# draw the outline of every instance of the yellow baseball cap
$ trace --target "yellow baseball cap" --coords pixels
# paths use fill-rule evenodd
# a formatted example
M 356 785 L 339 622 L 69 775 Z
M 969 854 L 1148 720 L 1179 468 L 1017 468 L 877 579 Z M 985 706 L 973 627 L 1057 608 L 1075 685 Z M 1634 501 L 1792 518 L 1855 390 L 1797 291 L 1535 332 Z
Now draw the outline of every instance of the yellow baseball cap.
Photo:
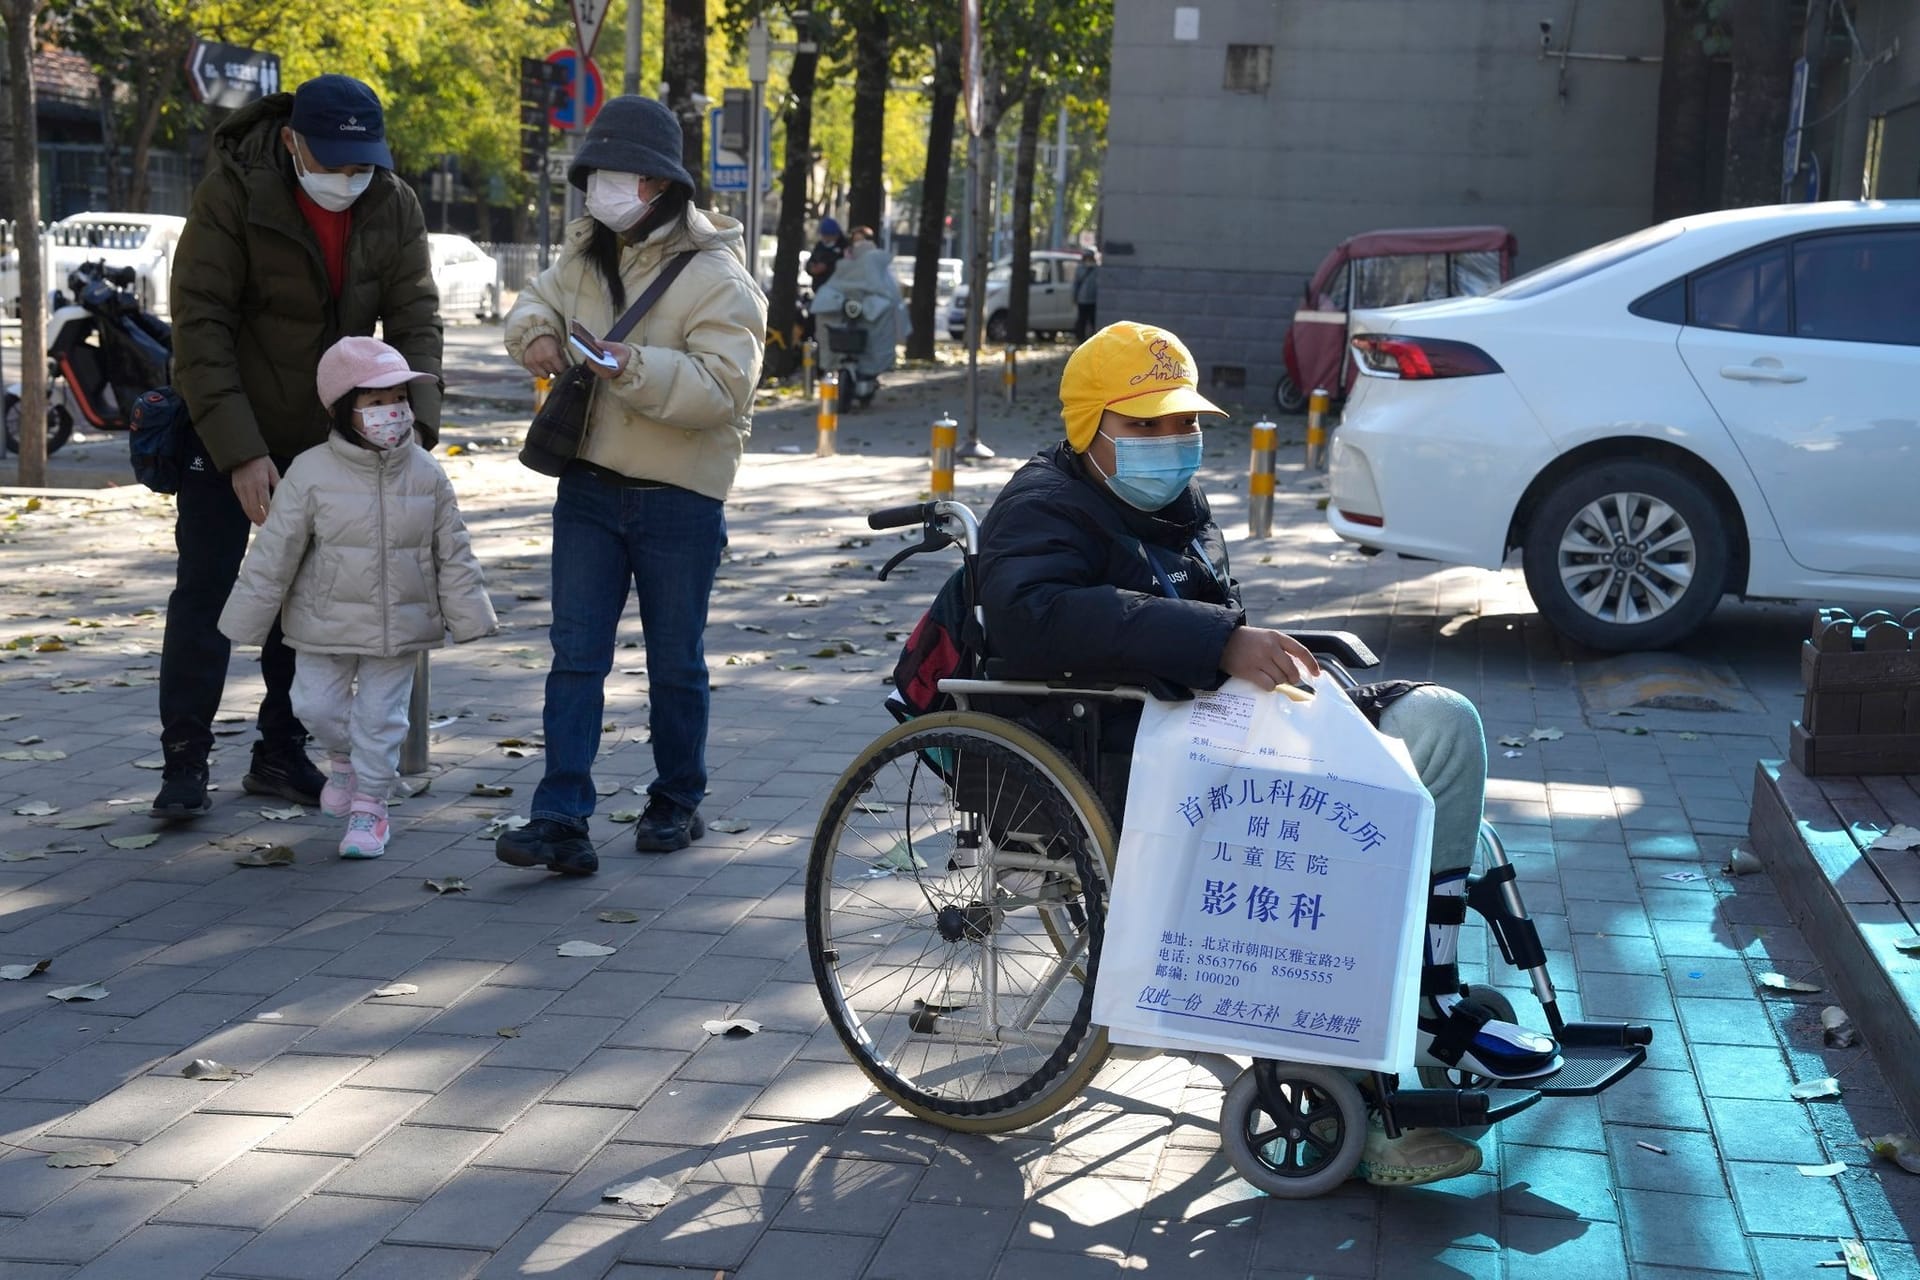
M 1069 359 L 1062 376 L 1060 394 L 1067 441 L 1076 452 L 1084 452 L 1093 441 L 1104 413 L 1108 408 L 1131 418 L 1153 418 L 1174 413 L 1227 414 L 1198 393 L 1191 353 L 1175 334 L 1153 326 L 1124 321 L 1106 326 L 1080 346 Z

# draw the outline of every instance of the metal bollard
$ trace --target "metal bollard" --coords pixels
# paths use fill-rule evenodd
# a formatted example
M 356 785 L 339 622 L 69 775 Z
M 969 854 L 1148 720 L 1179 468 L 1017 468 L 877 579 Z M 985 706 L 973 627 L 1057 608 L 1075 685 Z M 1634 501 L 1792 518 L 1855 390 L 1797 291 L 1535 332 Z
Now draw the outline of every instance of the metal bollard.
M 1006 403 L 1010 406 L 1015 403 L 1017 390 L 1017 361 L 1016 350 L 1012 345 L 1005 348 L 1002 381 Z
M 802 343 L 802 370 L 804 394 L 809 397 L 813 396 L 815 388 L 817 342 L 811 338 Z
M 1249 472 L 1248 537 L 1265 538 L 1271 536 L 1277 440 L 1277 427 L 1271 420 L 1263 419 L 1252 427 L 1252 448 Z
M 429 766 L 428 721 L 430 717 L 430 686 L 429 657 L 427 651 L 420 651 L 416 656 L 409 706 L 409 721 L 407 733 L 402 746 L 399 771 L 403 775 L 425 774 Z
M 1331 400 L 1329 394 L 1325 389 L 1315 388 L 1310 395 L 1308 423 L 1306 437 L 1306 464 L 1309 469 L 1324 469 L 1327 464 L 1327 432 L 1323 421 Z
M 548 375 L 536 375 L 533 379 L 534 398 L 533 413 L 538 414 L 542 408 L 551 390 L 552 380 Z
M 818 436 L 816 456 L 824 457 L 837 455 L 837 438 L 839 390 L 839 374 L 831 372 L 821 375 L 819 383 Z
M 944 415 L 931 426 L 931 473 L 930 490 L 932 499 L 950 501 L 955 495 L 955 450 L 957 442 L 957 422 L 948 415 Z

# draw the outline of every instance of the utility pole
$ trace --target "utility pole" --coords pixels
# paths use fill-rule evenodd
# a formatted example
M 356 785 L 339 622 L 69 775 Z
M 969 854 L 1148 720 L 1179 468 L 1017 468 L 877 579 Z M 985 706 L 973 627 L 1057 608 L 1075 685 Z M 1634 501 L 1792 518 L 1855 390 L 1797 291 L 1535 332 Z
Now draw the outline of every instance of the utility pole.
M 747 262 L 750 278 L 757 283 L 759 279 L 760 229 L 763 206 L 762 182 L 762 114 L 772 44 L 765 18 L 757 18 L 748 31 L 748 63 L 751 97 L 746 135 L 747 161 L 747 190 L 745 194 L 745 225 Z
M 1068 118 L 1066 105 L 1063 100 L 1057 111 L 1058 124 L 1054 160 L 1054 199 L 1051 229 L 1051 246 L 1056 249 L 1064 248 L 1068 140 Z
M 640 67 L 642 55 L 642 32 L 643 8 L 641 0 L 627 0 L 625 27 L 625 54 L 622 81 L 622 95 L 627 96 L 638 96 L 640 89 Z

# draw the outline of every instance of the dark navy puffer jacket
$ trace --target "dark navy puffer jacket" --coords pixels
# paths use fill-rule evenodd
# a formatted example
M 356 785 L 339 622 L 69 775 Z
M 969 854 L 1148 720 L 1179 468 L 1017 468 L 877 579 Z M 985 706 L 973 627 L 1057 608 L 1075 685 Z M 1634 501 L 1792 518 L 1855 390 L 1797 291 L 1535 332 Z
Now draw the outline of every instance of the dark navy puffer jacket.
M 990 654 L 1016 676 L 1148 685 L 1164 696 L 1217 687 L 1225 679 L 1218 665 L 1228 637 L 1245 619 L 1238 586 L 1230 576 L 1224 540 L 1198 482 L 1190 482 L 1184 494 L 1157 512 L 1142 512 L 1116 498 L 1080 455 L 1063 442 L 1046 449 L 1020 469 L 997 498 L 983 526 L 978 580 Z

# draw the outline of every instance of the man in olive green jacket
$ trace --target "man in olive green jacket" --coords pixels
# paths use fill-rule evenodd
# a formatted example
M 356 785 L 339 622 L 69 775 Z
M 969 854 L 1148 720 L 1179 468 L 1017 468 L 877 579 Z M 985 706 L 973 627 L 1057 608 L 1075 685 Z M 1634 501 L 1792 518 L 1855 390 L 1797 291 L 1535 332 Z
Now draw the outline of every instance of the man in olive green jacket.
M 173 263 L 174 381 L 191 411 L 197 437 L 178 493 L 176 587 L 169 600 L 159 688 L 165 773 L 152 813 L 162 819 L 185 820 L 208 812 L 208 761 L 231 648 L 216 622 L 236 579 L 251 526 L 264 524 L 280 474 L 296 454 L 325 440 L 330 427 L 315 384 L 319 358 L 340 336 L 373 334 L 376 325 L 415 370 L 441 373 L 442 333 L 424 218 L 415 192 L 393 173 L 380 100 L 365 83 L 329 74 L 241 109 L 219 128 Z M 266 692 L 244 790 L 314 805 L 325 781 L 305 753 L 306 730 L 293 713 L 289 694 L 295 660 L 276 623 L 261 653 Z M 411 391 L 419 429 L 430 448 L 439 426 L 440 384 L 419 383 Z

